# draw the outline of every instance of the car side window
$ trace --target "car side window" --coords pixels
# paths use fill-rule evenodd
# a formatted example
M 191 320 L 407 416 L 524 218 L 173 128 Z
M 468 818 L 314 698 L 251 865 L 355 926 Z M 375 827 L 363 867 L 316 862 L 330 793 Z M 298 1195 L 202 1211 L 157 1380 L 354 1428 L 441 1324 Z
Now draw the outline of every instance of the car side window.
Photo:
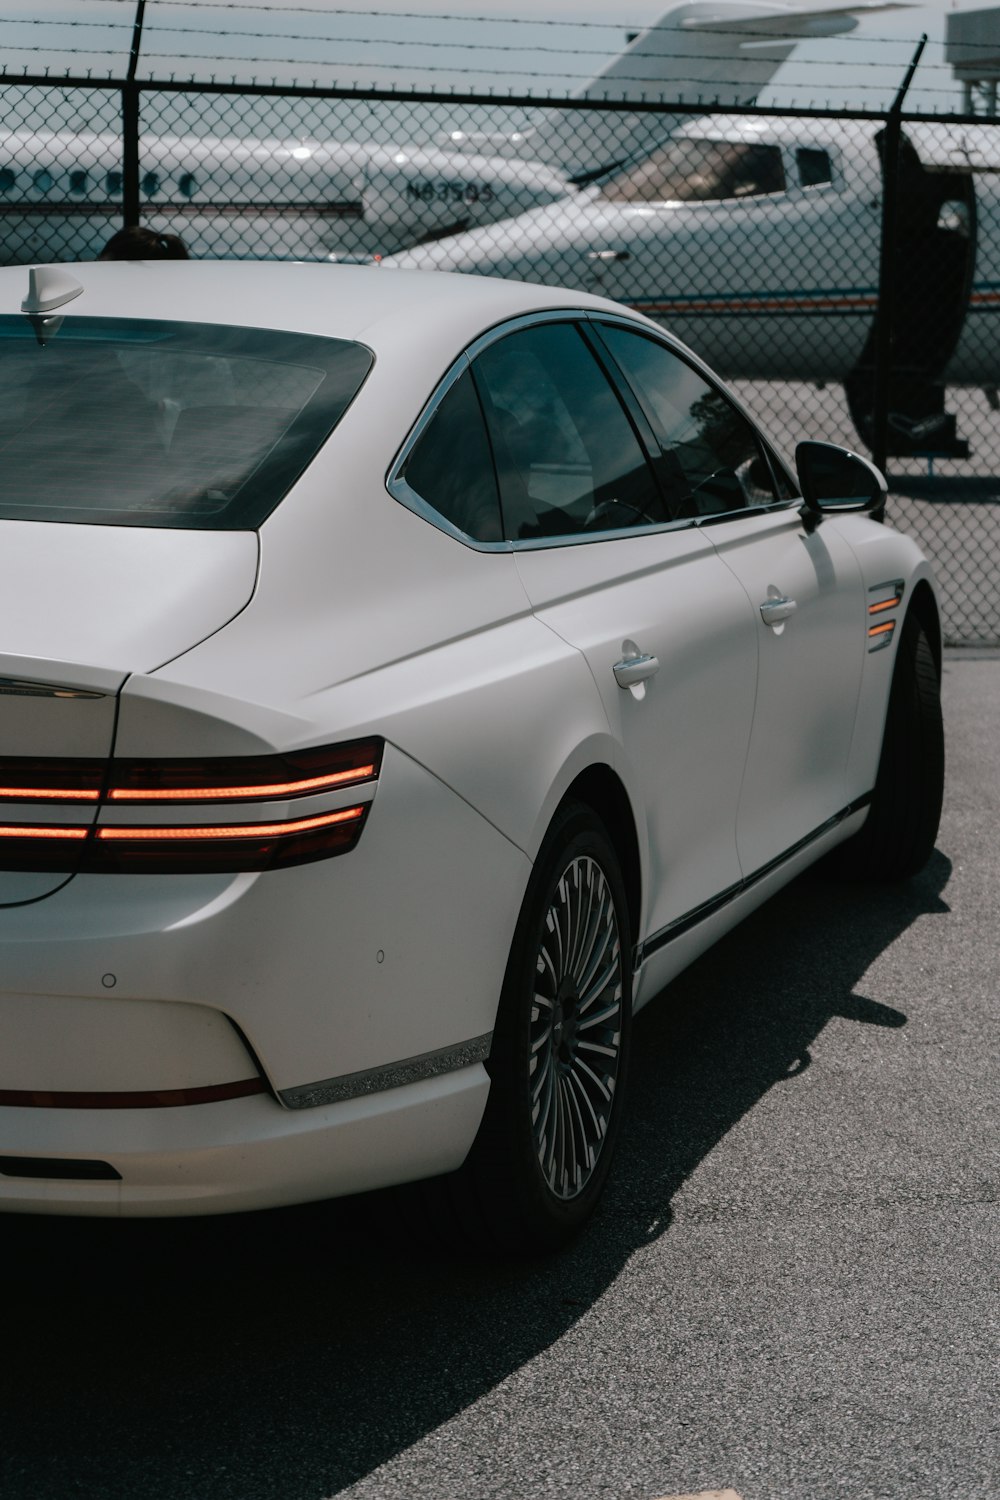
M 624 407 L 577 327 L 568 323 L 545 323 L 513 333 L 486 348 L 472 364 L 490 432 L 500 489 L 506 538 L 516 541 L 579 536 L 661 524 L 669 519 L 656 479 Z
M 500 505 L 493 463 L 479 401 L 468 369 L 451 386 L 412 449 L 400 477 L 429 506 L 469 538 L 487 543 L 502 540 Z
M 600 333 L 644 409 L 662 449 L 662 479 L 674 514 L 681 518 L 712 516 L 772 504 L 785 497 L 776 491 L 774 475 L 751 423 L 745 418 L 722 391 L 705 381 L 686 361 L 654 339 L 616 325 L 601 324 Z

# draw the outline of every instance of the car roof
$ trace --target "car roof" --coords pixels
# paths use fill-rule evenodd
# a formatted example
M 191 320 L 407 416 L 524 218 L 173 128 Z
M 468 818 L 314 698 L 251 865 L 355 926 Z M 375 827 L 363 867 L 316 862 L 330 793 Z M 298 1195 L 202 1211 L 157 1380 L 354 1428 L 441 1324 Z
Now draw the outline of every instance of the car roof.
M 84 291 L 52 311 L 54 315 L 159 319 L 279 329 L 361 341 L 379 353 L 416 340 L 461 344 L 501 321 L 538 310 L 572 308 L 626 312 L 620 305 L 586 293 L 474 275 L 320 263 L 230 261 L 96 262 L 60 264 L 55 270 L 79 283 Z M 0 268 L 0 314 L 19 313 L 29 288 L 29 266 Z

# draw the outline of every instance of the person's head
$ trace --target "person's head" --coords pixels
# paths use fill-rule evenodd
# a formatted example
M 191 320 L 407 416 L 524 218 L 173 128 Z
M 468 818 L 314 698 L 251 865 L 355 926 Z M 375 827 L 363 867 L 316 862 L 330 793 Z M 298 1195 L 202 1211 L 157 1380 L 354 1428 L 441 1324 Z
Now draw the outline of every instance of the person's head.
M 118 231 L 109 239 L 98 257 L 100 261 L 119 260 L 163 260 L 188 258 L 188 252 L 179 236 L 168 233 L 158 232 L 142 226 L 129 226 Z

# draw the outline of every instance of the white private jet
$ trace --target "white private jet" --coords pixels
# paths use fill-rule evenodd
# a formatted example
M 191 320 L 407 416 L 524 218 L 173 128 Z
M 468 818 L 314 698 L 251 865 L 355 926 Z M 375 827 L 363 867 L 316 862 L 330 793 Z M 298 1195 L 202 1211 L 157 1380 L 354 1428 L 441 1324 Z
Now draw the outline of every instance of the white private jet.
M 859 435 L 870 440 L 882 205 L 879 124 L 746 116 L 691 119 L 659 146 L 555 202 L 488 229 L 479 229 L 392 257 L 387 265 L 458 270 L 598 290 L 661 321 L 729 377 L 843 382 Z M 981 386 L 995 408 L 1000 368 L 995 322 L 1000 308 L 1000 133 L 986 126 L 952 125 L 942 122 L 907 125 L 900 188 L 889 452 L 964 457 L 969 452 L 944 409 L 945 385 Z
M 447 150 L 403 144 L 183 136 L 145 137 L 141 145 L 140 184 L 143 223 L 156 230 L 178 232 L 194 257 L 340 259 L 383 254 L 510 218 L 563 198 L 573 181 L 598 175 L 633 150 L 638 117 L 620 113 L 601 116 L 598 134 L 582 130 L 579 112 L 550 110 L 540 126 L 507 136 L 450 133 Z M 768 82 L 801 38 L 852 30 L 860 13 L 895 8 L 878 0 L 821 8 L 729 0 L 713 5 L 701 0 L 669 10 L 578 94 L 582 100 L 613 99 L 640 89 L 676 103 L 706 95 L 728 102 L 747 102 Z M 121 221 L 122 145 L 117 133 L 19 130 L 0 135 L 0 262 L 9 264 L 86 258 L 95 255 Z

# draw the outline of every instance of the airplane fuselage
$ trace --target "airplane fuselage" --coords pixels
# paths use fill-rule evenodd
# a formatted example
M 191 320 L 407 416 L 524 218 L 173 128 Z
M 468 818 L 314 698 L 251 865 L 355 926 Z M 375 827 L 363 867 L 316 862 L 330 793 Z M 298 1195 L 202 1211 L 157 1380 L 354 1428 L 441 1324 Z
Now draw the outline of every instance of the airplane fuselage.
M 758 181 L 742 193 L 685 200 L 645 197 L 639 166 L 488 230 L 475 230 L 394 256 L 392 264 L 498 275 L 598 290 L 664 323 L 729 377 L 843 380 L 863 356 L 877 309 L 882 218 L 882 177 L 874 125 L 721 118 L 690 125 L 672 143 L 676 152 L 699 151 L 714 144 L 774 152 L 774 178 L 766 180 L 766 163 L 755 163 Z M 906 188 L 909 196 L 898 226 L 901 255 L 911 264 L 911 281 L 898 311 L 901 322 L 922 320 L 928 341 L 934 338 L 935 303 L 962 298 L 961 314 L 934 355 L 935 374 L 951 383 L 990 384 L 1000 373 L 993 315 L 1000 311 L 1000 162 L 969 161 L 969 132 L 934 126 L 938 159 Z M 934 275 L 944 255 L 952 260 L 950 285 Z
M 515 216 L 566 194 L 566 176 L 537 164 L 399 146 L 249 138 L 184 137 L 154 137 L 143 143 L 139 175 L 142 222 L 151 228 L 180 234 L 193 257 L 316 259 L 359 253 L 388 254 L 432 237 Z M 0 137 L 0 264 L 82 259 L 95 255 L 122 220 L 122 155 L 120 139 L 112 134 L 22 131 Z

